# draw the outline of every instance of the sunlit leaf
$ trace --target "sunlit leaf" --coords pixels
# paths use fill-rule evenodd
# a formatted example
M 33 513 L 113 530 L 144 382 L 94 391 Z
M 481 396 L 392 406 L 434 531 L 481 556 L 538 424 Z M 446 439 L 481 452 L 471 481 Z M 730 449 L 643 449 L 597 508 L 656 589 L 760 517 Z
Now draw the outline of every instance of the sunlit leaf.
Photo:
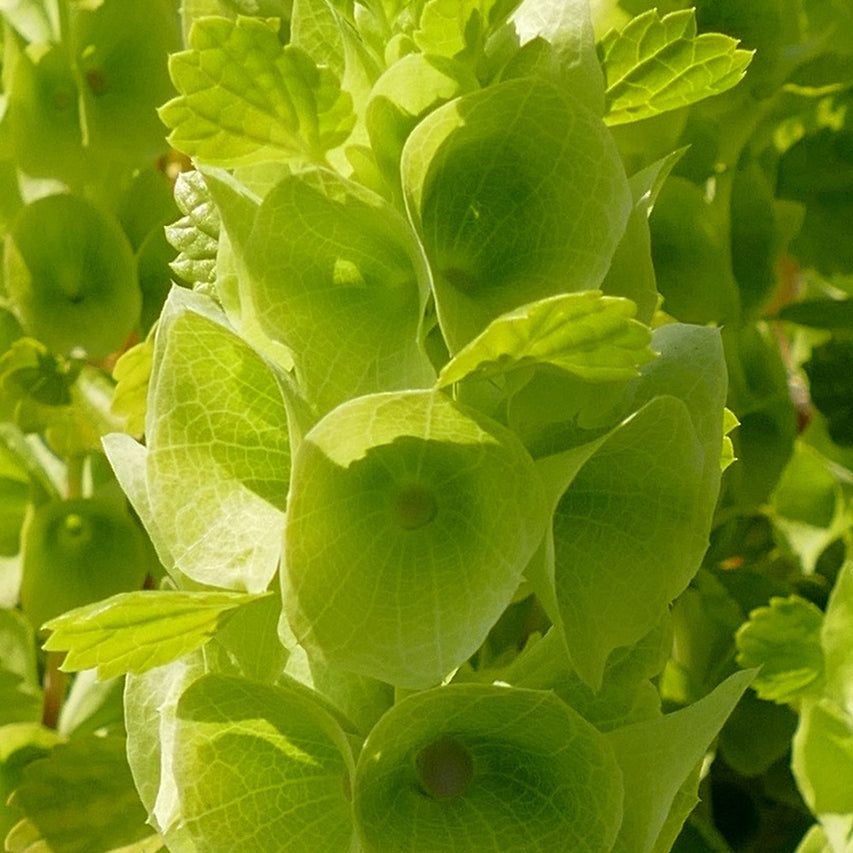
M 598 116 L 570 92 L 545 81 L 516 78 L 457 99 L 433 111 L 413 130 L 404 147 L 401 169 L 407 204 L 433 270 L 438 317 L 451 352 L 456 352 L 502 313 L 550 295 L 593 289 L 602 282 L 632 207 L 628 185 L 612 140 Z
M 637 308 L 630 300 L 604 296 L 597 290 L 557 296 L 528 305 L 497 318 L 476 338 L 462 349 L 441 371 L 437 386 L 441 388 L 472 375 L 485 378 L 533 364 L 550 364 L 581 378 L 592 381 L 607 381 L 632 378 L 638 375 L 640 366 L 655 358 L 650 346 L 651 331 L 633 318 Z
M 741 80 L 752 57 L 752 52 L 737 49 L 737 40 L 715 33 L 697 34 L 695 11 L 690 9 L 676 11 L 662 17 L 655 8 L 633 18 L 621 32 L 609 31 L 599 45 L 607 83 L 605 96 L 607 107 L 605 119 L 611 125 L 634 121 L 686 105 L 729 89 Z
M 189 34 L 189 50 L 172 55 L 169 69 L 180 94 L 160 109 L 160 117 L 172 131 L 169 140 L 174 147 L 202 161 L 216 165 L 233 166 L 273 159 L 293 157 L 321 161 L 325 152 L 347 139 L 353 120 L 349 96 L 341 92 L 335 75 L 327 68 L 317 66 L 305 52 L 292 45 L 283 46 L 278 37 L 276 23 L 248 17 L 236 18 L 204 17 L 196 20 Z
M 101 678 L 110 678 L 127 672 L 140 673 L 167 663 L 203 645 L 233 610 L 255 600 L 258 596 L 228 592 L 185 592 L 164 590 L 123 593 L 103 601 L 82 607 L 51 620 L 46 626 L 52 633 L 43 646 L 46 650 L 67 652 L 63 665 L 65 671 L 74 671 L 96 667 Z
M 164 309 L 157 339 L 146 418 L 146 467 L 147 495 L 158 532 L 178 569 L 200 583 L 255 592 L 265 589 L 275 572 L 279 558 L 290 467 L 290 450 L 285 407 L 276 378 L 264 360 L 230 329 L 215 304 L 201 296 L 176 288 Z
M 180 253 L 171 264 L 172 269 L 187 282 L 212 284 L 215 280 L 216 255 L 219 235 L 220 216 L 210 197 L 202 175 L 199 171 L 182 172 L 177 179 L 175 187 L 175 199 L 183 216 L 180 220 L 166 227 L 166 235 L 170 243 Z

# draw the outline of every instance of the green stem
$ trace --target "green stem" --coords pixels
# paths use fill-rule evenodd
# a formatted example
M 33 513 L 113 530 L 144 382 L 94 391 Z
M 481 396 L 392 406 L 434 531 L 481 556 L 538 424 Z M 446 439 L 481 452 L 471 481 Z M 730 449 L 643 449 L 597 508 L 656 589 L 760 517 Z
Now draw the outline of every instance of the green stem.
M 66 495 L 68 499 L 75 499 L 83 496 L 83 479 L 85 460 L 85 456 L 81 454 L 76 454 L 67 458 L 66 462 L 67 484 L 67 488 Z

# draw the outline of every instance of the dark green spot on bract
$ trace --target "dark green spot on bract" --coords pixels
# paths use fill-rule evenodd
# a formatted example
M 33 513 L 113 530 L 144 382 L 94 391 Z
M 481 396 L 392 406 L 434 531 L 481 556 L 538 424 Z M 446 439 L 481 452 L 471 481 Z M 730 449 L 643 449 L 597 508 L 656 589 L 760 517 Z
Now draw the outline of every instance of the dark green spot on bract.
M 50 98 L 51 104 L 54 110 L 61 113 L 69 110 L 72 106 L 76 105 L 76 93 L 69 89 L 61 88 L 52 92 Z
M 474 769 L 472 756 L 464 745 L 451 736 L 442 735 L 423 748 L 416 757 L 416 767 L 421 784 L 425 793 L 432 797 L 442 799 L 457 797 L 463 794 L 473 779 Z
M 393 510 L 396 522 L 405 529 L 410 530 L 419 528 L 429 523 L 436 516 L 436 503 L 431 491 L 419 485 L 412 485 L 400 489 L 394 497 Z
M 92 69 L 86 72 L 85 77 L 86 83 L 93 94 L 98 95 L 104 94 L 108 87 L 106 76 L 99 69 Z

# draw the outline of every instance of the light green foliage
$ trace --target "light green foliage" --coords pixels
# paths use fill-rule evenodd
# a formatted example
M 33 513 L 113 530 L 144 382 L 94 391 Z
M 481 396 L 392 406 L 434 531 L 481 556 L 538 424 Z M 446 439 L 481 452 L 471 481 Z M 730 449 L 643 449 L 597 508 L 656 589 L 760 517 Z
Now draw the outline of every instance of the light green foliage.
M 599 685 L 606 658 L 613 648 L 635 642 L 652 627 L 665 603 L 682 591 L 707 547 L 706 529 L 714 497 L 701 491 L 701 452 L 684 405 L 673 397 L 662 397 L 650 403 L 613 432 L 577 474 L 558 503 L 554 521 L 556 592 L 571 657 L 576 669 L 593 688 Z M 637 548 L 637 540 L 649 543 L 645 548 Z M 654 548 L 655 543 L 666 543 L 666 548 Z
M 649 853 L 669 850 L 680 825 L 696 804 L 698 779 L 691 777 L 718 729 L 720 720 L 728 716 L 750 682 L 752 673 L 742 672 L 731 676 L 706 697 L 690 706 L 674 713 L 614 730 L 606 735 L 622 771 L 626 791 L 633 793 L 625 802 L 625 813 L 620 834 L 612 850 L 636 853 Z
M 113 413 L 124 420 L 125 432 L 137 438 L 141 438 L 144 432 L 144 428 L 147 394 L 154 348 L 153 339 L 149 338 L 124 352 L 118 360 L 113 370 L 113 377 L 116 382 L 111 407 Z
M 191 0 L 58 2 L 2 3 L 4 116 L 0 125 L 0 222 L 6 247 L 0 331 L 0 543 L 3 603 L 18 603 L 20 567 L 34 558 L 21 522 L 39 506 L 71 498 L 129 501 L 145 529 L 145 591 L 99 602 L 49 621 L 46 690 L 37 683 L 32 632 L 20 618 L 0 619 L 0 741 L 0 792 L 19 790 L 0 818 L 12 849 L 72 849 L 31 794 L 48 765 L 21 768 L 53 745 L 34 734 L 50 716 L 59 651 L 76 676 L 58 725 L 70 751 L 51 758 L 87 783 L 80 755 L 90 746 L 117 806 L 130 789 L 127 768 L 100 758 L 125 751 L 139 805 L 127 837 L 92 840 L 115 811 L 79 830 L 80 850 L 258 851 L 660 852 L 723 846 L 719 781 L 752 774 L 762 810 L 777 794 L 794 728 L 793 775 L 821 827 L 806 841 L 842 853 L 850 826 L 851 702 L 849 519 L 851 455 L 838 444 L 853 433 L 842 381 L 848 354 L 849 241 L 841 240 L 849 186 L 849 46 L 814 0 L 698 0 L 696 12 L 674 0 L 653 11 L 645 0 Z M 26 316 L 22 271 L 100 267 L 140 293 L 131 319 L 103 295 L 90 364 Z M 69 783 L 52 816 L 71 828 L 90 815 L 80 786 Z M 818 415 L 792 406 L 805 362 Z M 105 404 L 116 350 L 146 340 L 117 363 L 114 415 Z M 178 151 L 162 157 L 154 103 Z M 53 228 L 48 208 L 59 203 L 81 211 Z M 27 220 L 32 251 L 17 244 Z
M 371 145 L 372 155 L 385 180 L 397 191 L 400 180 L 400 160 L 405 141 L 419 121 L 439 106 L 467 92 L 478 89 L 478 81 L 462 64 L 450 61 L 445 57 L 410 52 L 391 64 L 372 87 L 365 113 L 365 122 Z
M 50 650 L 69 650 L 62 667 L 68 671 L 97 667 L 100 678 L 109 678 L 129 672 L 140 673 L 167 663 L 188 653 L 206 642 L 230 612 L 253 601 L 255 596 L 230 592 L 163 591 L 158 594 L 141 591 L 133 593 L 124 593 L 57 617 L 48 623 L 52 632 L 44 647 Z
M 741 80 L 752 58 L 751 52 L 737 49 L 737 41 L 724 35 L 707 33 L 697 36 L 695 10 L 685 9 L 661 17 L 657 10 L 650 10 L 636 17 L 621 32 L 611 31 L 601 40 L 600 49 L 607 82 L 605 95 L 607 107 L 605 120 L 612 125 L 635 121 L 686 105 L 731 88 Z
M 239 16 L 236 21 L 214 17 L 197 19 L 189 35 L 190 50 L 172 55 L 169 69 L 180 94 L 159 110 L 163 122 L 172 129 L 170 144 L 212 165 L 232 166 L 294 156 L 316 161 L 323 159 L 324 153 L 345 140 L 352 126 L 350 99 L 340 91 L 339 82 L 328 68 L 318 67 L 304 50 L 280 42 L 274 21 Z
M 202 652 L 196 651 L 170 663 L 147 671 L 139 675 L 127 675 L 124 706 L 127 729 L 127 758 L 139 796 L 149 815 L 149 819 L 165 840 L 170 850 L 191 852 L 196 849 L 186 829 L 180 822 L 180 806 L 171 757 L 177 723 L 176 708 L 181 695 L 191 684 L 205 673 Z
M 183 218 L 165 228 L 168 241 L 180 253 L 171 265 L 175 273 L 185 281 L 195 284 L 201 283 L 214 284 L 217 246 L 220 227 L 219 215 L 209 196 L 202 174 L 198 170 L 179 174 L 175 187 L 175 198 Z
M 423 852 L 484 850 L 544 852 L 566 847 L 580 851 L 610 850 L 621 821 L 623 791 L 613 754 L 604 737 L 574 711 L 548 692 L 489 685 L 455 685 L 424 692 L 400 702 L 374 728 L 359 757 L 354 793 L 365 849 L 371 853 L 391 849 Z
M 554 522 L 555 588 L 569 651 L 576 670 L 594 689 L 599 684 L 608 654 L 616 647 L 634 643 L 655 625 L 664 604 L 682 591 L 694 573 L 707 546 L 707 535 L 719 485 L 723 398 L 725 379 L 719 359 L 719 339 L 711 330 L 672 326 L 659 329 L 651 345 L 662 354 L 637 382 L 633 405 L 642 408 L 594 444 L 556 505 Z

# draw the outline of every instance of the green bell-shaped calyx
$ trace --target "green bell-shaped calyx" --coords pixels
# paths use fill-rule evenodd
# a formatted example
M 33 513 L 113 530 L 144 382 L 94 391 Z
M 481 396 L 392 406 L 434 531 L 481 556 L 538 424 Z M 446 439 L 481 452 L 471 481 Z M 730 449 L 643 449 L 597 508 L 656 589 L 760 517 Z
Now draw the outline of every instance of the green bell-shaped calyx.
M 346 669 L 405 687 L 424 688 L 437 683 L 475 651 L 516 592 L 524 568 L 541 539 L 548 518 L 539 477 L 527 452 L 510 432 L 482 415 L 462 408 L 440 392 L 412 391 L 362 396 L 343 404 L 328 414 L 305 436 L 294 461 L 285 538 L 284 604 L 295 635 L 310 653 Z
M 371 853 L 393 850 L 411 853 L 447 853 L 477 850 L 483 853 L 551 853 L 556 850 L 605 852 L 612 847 L 622 819 L 622 777 L 612 751 L 604 736 L 551 692 L 492 685 L 459 684 L 429 690 L 407 698 L 386 713 L 370 733 L 357 764 L 354 791 L 355 812 L 364 850 Z
M 82 198 L 64 193 L 44 197 L 21 209 L 6 236 L 4 266 L 6 289 L 24 329 L 55 352 L 65 354 L 79 347 L 91 358 L 102 358 L 120 348 L 139 319 L 142 298 L 137 279 L 136 263 L 128 240 L 117 221 Z

